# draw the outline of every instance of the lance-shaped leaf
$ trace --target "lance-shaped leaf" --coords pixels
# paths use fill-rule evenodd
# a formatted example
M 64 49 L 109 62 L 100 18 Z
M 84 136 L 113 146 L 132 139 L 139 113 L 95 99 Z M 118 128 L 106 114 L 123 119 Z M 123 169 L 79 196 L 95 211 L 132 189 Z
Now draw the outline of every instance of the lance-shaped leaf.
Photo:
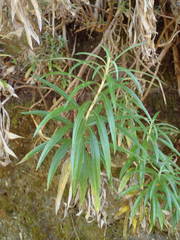
M 116 131 L 115 120 L 112 106 L 110 100 L 104 95 L 103 94 L 103 98 L 102 98 L 105 105 L 106 114 L 108 121 L 109 126 L 112 140 L 113 144 L 114 152 L 115 153 L 117 149 L 116 133 Z
M 65 156 L 69 150 L 71 145 L 71 140 L 67 139 L 60 147 L 56 152 L 53 157 L 51 163 L 48 174 L 47 185 L 47 189 L 49 188 L 50 184 L 55 173 L 57 169 L 61 162 L 61 161 Z
M 76 118 L 74 124 L 72 136 L 72 142 L 71 157 L 72 177 L 73 187 L 73 191 L 76 190 L 79 173 L 82 167 L 83 150 L 85 146 L 84 145 L 84 141 L 83 136 L 86 129 L 86 124 L 85 117 L 84 117 L 89 105 L 89 102 L 86 102 L 80 107 Z
M 63 165 L 59 181 L 58 188 L 57 196 L 56 198 L 55 209 L 56 215 L 60 207 L 63 194 L 67 183 L 70 175 L 71 169 L 70 170 L 71 165 L 69 159 L 67 159 L 63 164 Z
M 62 128 L 60 128 L 57 130 L 56 131 L 49 141 L 48 140 L 45 146 L 43 151 L 42 152 L 38 161 L 36 169 L 38 169 L 41 165 L 49 152 L 62 138 L 69 130 L 70 126 L 66 126 Z
M 46 144 L 46 142 L 43 143 L 37 146 L 25 155 L 23 159 L 19 162 L 16 164 L 20 164 L 26 161 L 30 158 L 34 156 L 34 154 L 39 152 L 43 150 Z
M 48 86 L 56 92 L 61 96 L 62 96 L 69 102 L 70 102 L 76 106 L 78 106 L 78 105 L 73 98 L 65 93 L 65 91 L 64 91 L 60 88 L 54 84 L 49 82 L 49 81 L 46 80 L 42 78 L 37 78 L 38 80 Z
M 104 121 L 102 117 L 99 117 L 96 113 L 97 125 L 98 131 L 100 138 L 101 146 L 103 151 L 103 155 L 105 164 L 105 166 L 108 178 L 110 179 L 111 175 L 111 160 L 110 147 L 109 143 L 108 134 L 105 126 Z
M 101 172 L 100 165 L 100 154 L 99 143 L 94 133 L 91 130 L 90 135 L 90 150 L 91 154 L 90 165 L 90 179 L 92 190 L 93 195 L 96 209 L 98 211 L 100 207 L 100 183 L 100 176 Z
M 57 108 L 45 116 L 44 118 L 37 127 L 36 130 L 34 134 L 34 136 L 36 136 L 40 130 L 49 120 L 53 119 L 58 116 L 59 116 L 59 114 L 66 111 L 71 111 L 69 110 L 75 109 L 73 105 L 68 105 L 67 107 L 63 106 L 61 106 Z
M 88 154 L 86 153 L 88 152 L 84 152 L 83 155 L 82 166 L 79 177 L 79 192 L 80 204 L 81 206 L 84 202 L 88 187 L 89 187 L 88 181 L 89 177 L 91 174 L 89 164 L 89 160 L 90 162 L 89 158 L 90 158 Z

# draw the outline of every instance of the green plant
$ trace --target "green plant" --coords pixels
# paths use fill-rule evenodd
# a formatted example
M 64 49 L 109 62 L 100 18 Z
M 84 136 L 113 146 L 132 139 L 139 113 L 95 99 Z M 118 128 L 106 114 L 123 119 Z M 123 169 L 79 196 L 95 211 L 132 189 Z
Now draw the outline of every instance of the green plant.
M 79 204 L 82 208 L 88 192 L 92 197 L 91 207 L 94 208 L 97 214 L 102 211 L 102 199 L 103 181 L 102 174 L 106 173 L 107 179 L 111 189 L 115 189 L 120 199 L 131 199 L 131 204 L 126 203 L 127 208 L 121 212 L 128 212 L 129 219 L 135 230 L 138 221 L 139 223 L 144 219 L 149 222 L 151 229 L 159 221 L 161 229 L 171 219 L 176 224 L 180 218 L 178 184 L 179 184 L 179 168 L 175 162 L 175 158 L 180 155 L 178 151 L 175 149 L 169 136 L 178 132 L 176 128 L 168 124 L 160 123 L 156 122 L 157 114 L 152 118 L 137 95 L 142 93 L 141 85 L 136 76 L 133 69 L 129 69 L 118 66 L 118 61 L 123 54 L 132 48 L 139 46 L 138 44 L 127 49 L 116 57 L 112 57 L 108 49 L 104 48 L 105 58 L 88 53 L 78 53 L 82 55 L 90 55 L 96 59 L 93 61 L 88 61 L 76 59 L 64 58 L 58 58 L 72 60 L 75 62 L 68 72 L 59 71 L 50 73 L 36 79 L 43 84 L 49 87 L 64 98 L 60 106 L 49 112 L 37 110 L 28 112 L 28 114 L 42 115 L 43 119 L 36 129 L 34 136 L 36 136 L 50 120 L 56 121 L 58 126 L 49 140 L 40 144 L 36 147 L 23 158 L 21 162 L 25 161 L 31 157 L 36 153 L 41 152 L 37 165 L 37 169 L 39 169 L 50 151 L 55 150 L 48 173 L 47 184 L 48 189 L 53 178 L 60 164 L 62 170 L 59 183 L 56 205 L 56 211 L 58 211 L 65 187 L 69 178 L 70 188 L 70 195 L 79 199 Z M 69 95 L 56 85 L 47 81 L 48 75 L 58 75 L 77 80 L 77 85 Z M 82 64 L 87 65 L 92 72 L 90 81 L 85 81 L 81 78 L 77 77 L 74 72 Z M 123 165 L 119 172 L 119 185 L 117 190 L 113 180 L 118 177 L 112 175 L 112 165 Z M 91 99 L 82 101 L 81 105 L 75 98 L 83 89 L 91 93 Z M 171 150 L 170 154 L 165 153 L 164 146 Z M 118 154 L 123 157 L 114 158 Z M 72 120 L 68 115 L 75 116 Z M 123 77 L 120 77 L 120 73 L 123 73 Z

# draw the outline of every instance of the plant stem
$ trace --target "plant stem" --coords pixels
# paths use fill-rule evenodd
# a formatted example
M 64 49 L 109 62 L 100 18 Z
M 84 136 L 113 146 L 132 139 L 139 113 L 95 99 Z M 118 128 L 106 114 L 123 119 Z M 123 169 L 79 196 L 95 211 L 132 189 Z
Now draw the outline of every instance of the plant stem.
M 103 78 L 100 86 L 97 92 L 96 96 L 95 96 L 93 101 L 89 108 L 85 117 L 86 122 L 93 108 L 96 103 L 101 92 L 104 86 L 107 76 L 109 72 L 110 64 L 110 60 L 112 60 L 108 57 L 106 66 Z

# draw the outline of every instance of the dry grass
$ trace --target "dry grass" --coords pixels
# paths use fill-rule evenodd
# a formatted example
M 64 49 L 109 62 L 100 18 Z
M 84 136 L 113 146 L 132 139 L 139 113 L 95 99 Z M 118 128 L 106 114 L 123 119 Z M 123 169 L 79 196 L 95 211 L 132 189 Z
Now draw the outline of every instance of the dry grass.
M 9 115 L 5 108 L 5 105 L 7 102 L 11 97 L 16 97 L 18 96 L 14 93 L 14 89 L 8 84 L 2 80 L 0 80 L 0 89 L 1 99 L 3 95 L 4 100 L 2 101 L 0 101 L 0 165 L 5 166 L 6 166 L 11 162 L 10 160 L 10 156 L 17 158 L 14 152 L 9 148 L 8 144 L 9 140 L 12 140 L 18 138 L 19 136 L 10 132 L 10 120 Z
M 1 17 L 0 22 L 1 26 L 1 30 L 3 33 L 3 38 L 10 38 L 16 35 L 19 39 L 22 35 L 23 31 L 25 31 L 26 35 L 27 41 L 30 47 L 33 48 L 33 46 L 32 39 L 33 39 L 38 43 L 40 43 L 39 37 L 37 33 L 35 32 L 35 28 L 36 22 L 34 22 L 34 15 L 36 18 L 39 30 L 41 31 L 42 27 L 42 20 L 40 11 L 38 3 L 36 0 L 6 0 L 7 1 L 2 0 L 0 5 L 0 9 Z M 12 31 L 7 32 L 7 20 L 12 22 L 12 28 L 11 26 Z M 11 19 L 7 18 L 7 13 L 10 13 Z

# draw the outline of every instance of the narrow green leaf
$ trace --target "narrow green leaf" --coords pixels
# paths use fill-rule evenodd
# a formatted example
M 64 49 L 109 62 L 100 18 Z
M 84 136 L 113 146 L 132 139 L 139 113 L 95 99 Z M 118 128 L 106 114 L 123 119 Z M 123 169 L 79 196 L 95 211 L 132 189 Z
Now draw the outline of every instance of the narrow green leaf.
M 53 157 L 51 163 L 48 173 L 47 184 L 47 188 L 48 190 L 51 183 L 53 177 L 59 165 L 60 165 L 61 161 L 65 156 L 69 150 L 71 145 L 71 141 L 67 139 L 60 147 L 56 152 Z
M 121 169 L 119 179 L 120 177 L 120 181 L 124 175 L 124 173 L 125 175 L 127 171 L 128 173 L 129 169 L 132 169 L 134 172 L 135 170 L 135 168 L 129 168 L 133 165 L 134 161 L 134 158 L 133 157 L 129 157 L 125 162 L 122 168 Z
M 154 227 L 156 221 L 157 215 L 157 199 L 155 194 L 152 198 L 152 223 Z
M 141 85 L 138 79 L 137 78 L 129 69 L 121 67 L 118 67 L 118 70 L 122 72 L 125 72 L 131 79 L 135 84 L 139 92 L 142 94 L 142 90 Z
M 78 173 L 82 167 L 82 157 L 81 155 L 85 148 L 84 136 L 83 138 L 83 136 L 86 129 L 86 127 L 85 114 L 88 108 L 90 103 L 89 102 L 85 102 L 79 109 L 77 116 L 75 120 L 73 129 L 72 138 L 72 144 L 71 155 L 70 160 L 71 158 L 72 176 L 72 180 L 74 184 L 73 187 L 74 190 L 77 186 L 77 179 L 79 175 Z
M 119 183 L 118 193 L 120 193 L 125 189 L 123 188 L 127 187 L 127 184 L 134 174 L 135 171 L 134 170 L 136 169 L 132 168 L 128 168 L 125 175 L 120 179 L 120 185 Z
M 36 170 L 40 167 L 43 162 L 45 158 L 49 152 L 62 138 L 69 130 L 69 126 L 64 126 L 66 127 L 60 128 L 57 130 L 56 131 L 53 135 L 49 141 L 48 140 L 44 148 L 44 149 L 41 154 L 37 164 Z
M 34 110 L 26 112 L 21 112 L 21 114 L 28 115 L 30 114 L 42 116 L 44 117 L 45 116 L 49 113 L 48 111 L 40 110 Z
M 85 55 L 90 56 L 96 58 L 100 60 L 105 64 L 106 63 L 104 59 L 98 55 L 88 52 L 79 52 L 75 54 L 78 55 Z
M 84 202 L 88 187 L 88 180 L 90 172 L 89 165 L 89 158 L 88 154 L 84 154 L 84 159 L 82 161 L 82 166 L 79 177 L 79 192 L 80 200 L 80 204 L 81 206 Z
M 157 216 L 159 220 L 161 230 L 163 230 L 164 220 L 164 216 L 162 211 L 161 206 L 158 200 L 156 204 L 157 204 Z
M 45 117 L 40 123 L 37 127 L 35 132 L 34 135 L 35 136 L 36 136 L 42 127 L 46 124 L 47 124 L 48 121 L 55 118 L 55 117 L 59 116 L 59 114 L 66 111 L 71 111 L 69 110 L 75 109 L 73 105 L 69 105 L 67 106 L 61 106 L 57 108 L 51 112 L 48 113 Z
M 146 160 L 144 156 L 143 159 L 140 161 L 139 166 L 139 183 L 142 190 L 144 186 L 145 174 L 146 174 L 145 169 L 146 162 L 145 164 L 145 162 Z
M 117 103 L 115 91 L 115 87 L 114 84 L 115 86 L 114 80 L 115 82 L 114 78 L 110 77 L 112 76 L 107 76 L 107 79 L 108 89 L 111 99 L 113 105 L 114 111 L 116 111 L 117 105 Z M 119 86 L 118 87 L 119 89 Z
M 73 193 L 74 197 L 77 190 L 78 186 L 79 185 L 84 184 L 86 183 L 82 183 L 82 178 L 81 173 L 82 175 L 82 169 L 84 165 L 85 159 L 85 143 L 83 135 L 84 131 L 80 132 L 78 136 L 79 136 L 76 143 L 76 151 L 73 152 L 73 154 L 71 149 L 71 154 L 75 161 L 74 164 L 74 166 L 71 165 L 72 173 L 72 186 Z
M 148 202 L 149 198 L 149 197 L 151 189 L 152 183 L 149 183 L 148 186 L 144 191 L 145 191 L 144 202 L 144 207 L 146 207 L 146 206 L 149 201 Z
M 84 80 L 76 75 L 70 73 L 72 72 L 55 71 L 51 71 L 47 73 L 40 77 L 42 78 L 40 79 L 44 79 L 53 76 L 51 75 L 55 76 L 58 75 L 59 77 L 59 75 L 63 76 L 67 76 L 68 77 L 67 81 L 68 80 L 71 78 L 80 80 L 78 81 L 82 81 Z M 64 59 L 69 60 L 78 61 L 77 59 L 65 58 Z M 60 60 L 57 58 L 50 58 L 53 60 Z M 38 79 L 39 79 L 39 76 L 35 77 Z M 60 58 L 62 59 L 64 58 Z
M 142 109 L 150 121 L 151 121 L 151 118 L 147 110 L 140 99 L 138 97 L 135 93 L 134 91 L 133 91 L 129 88 L 125 86 L 121 85 L 122 89 L 128 93 L 132 98 L 133 96 L 134 102 L 140 109 Z
M 90 81 L 80 84 L 73 89 L 70 95 L 70 97 L 74 97 L 78 92 L 78 91 L 87 87 L 91 87 L 90 86 L 95 84 L 95 82 L 93 81 Z
M 92 187 L 92 191 L 94 196 L 95 202 L 95 206 L 98 211 L 100 207 L 100 176 L 101 172 L 100 165 L 100 153 L 99 144 L 97 139 L 95 135 L 91 130 L 90 133 L 90 149 L 91 153 L 90 166 L 90 180 Z
M 16 164 L 20 164 L 26 161 L 30 158 L 34 156 L 34 154 L 43 150 L 46 144 L 46 142 L 43 143 L 37 146 L 25 155 L 21 161 Z
M 99 63 L 92 60 L 79 60 L 79 63 L 73 64 L 73 65 L 70 69 L 68 73 L 69 73 L 69 76 L 73 75 L 71 74 L 76 68 L 82 66 L 80 65 L 84 65 L 89 66 L 87 67 L 93 70 L 95 70 L 99 67 Z M 82 81 L 84 80 L 79 78 L 80 81 Z M 75 76 L 74 78 L 76 78 Z M 78 80 L 78 77 L 77 78 Z
M 129 194 L 130 194 L 136 191 L 139 191 L 140 189 L 139 184 L 137 184 L 129 187 L 124 191 L 119 194 L 121 198 L 122 197 L 126 195 Z
M 154 140 L 152 138 L 151 143 L 154 150 L 156 161 L 157 163 L 159 161 L 160 155 L 161 150 L 160 150 L 158 145 L 156 141 L 152 141 Z
M 136 199 L 131 210 L 130 218 L 133 218 L 135 216 L 139 209 L 144 197 L 144 192 L 141 192 L 140 194 Z
M 174 194 L 172 194 L 171 199 L 172 197 L 172 202 L 176 208 L 176 210 L 180 215 L 180 197 L 178 197 L 178 200 Z
M 170 149 L 174 152 L 179 156 L 180 156 L 180 152 L 179 151 L 178 152 L 176 148 L 175 150 L 175 148 L 170 140 L 164 140 L 163 138 L 159 138 L 160 143 L 161 142 Z
M 63 96 L 67 101 L 72 103 L 76 106 L 78 106 L 74 99 L 66 94 L 63 90 L 54 84 L 42 78 L 37 78 L 38 80 L 39 81 L 48 86 L 56 92 L 61 96 Z
M 116 75 L 116 80 L 120 79 L 119 78 L 119 74 L 118 67 L 115 61 L 112 60 L 112 63 L 114 66 L 115 71 Z
M 97 124 L 98 131 L 100 138 L 101 145 L 103 152 L 103 154 L 105 162 L 105 166 L 107 173 L 108 178 L 110 179 L 111 175 L 111 160 L 110 147 L 109 143 L 108 134 L 102 117 L 100 117 L 97 115 L 96 114 Z
M 156 178 L 152 183 L 149 195 L 150 200 L 152 200 L 152 198 L 156 193 L 158 181 L 158 178 Z
M 103 78 L 102 73 L 103 72 L 99 70 L 103 69 L 103 67 L 105 66 L 101 65 L 97 67 L 96 68 L 93 73 L 92 78 L 92 80 L 95 80 L 95 77 L 98 75 L 100 78 L 101 80 Z
M 140 46 L 144 44 L 145 44 L 145 42 L 141 42 L 141 43 L 134 44 L 127 48 L 123 51 L 115 58 L 115 62 L 123 55 L 127 52 L 132 49 Z
M 117 149 L 116 132 L 116 128 L 114 115 L 111 103 L 108 98 L 104 95 L 103 94 L 103 98 L 102 98 L 105 105 L 105 108 L 107 117 L 110 130 L 113 144 L 114 149 L 114 153 L 115 153 Z
M 108 59 L 111 59 L 111 53 L 109 48 L 105 46 L 102 46 L 102 47 L 106 54 L 106 61 L 108 61 Z M 105 61 L 104 63 L 106 64 Z
M 171 188 L 173 191 L 173 195 L 178 196 L 178 189 L 177 188 L 175 179 L 173 175 L 171 174 L 165 174 L 164 177 L 171 187 Z
M 48 111 L 40 110 L 34 110 L 26 112 L 22 112 L 20 113 L 26 115 L 31 114 L 36 115 L 44 117 L 48 115 L 49 113 Z M 63 123 L 68 124 L 66 123 L 71 124 L 71 121 L 64 117 L 60 116 L 57 116 L 53 117 L 53 115 L 51 119 L 55 120 L 60 121 Z
M 162 184 L 162 188 L 166 195 L 166 198 L 169 210 L 172 211 L 172 197 L 171 197 L 173 193 L 171 191 L 168 186 L 167 182 L 163 182 Z
M 83 61 L 82 60 L 76 63 L 73 63 L 73 64 L 70 69 L 69 72 L 71 75 L 73 72 L 73 71 L 82 66 L 80 65 L 83 65 Z
M 162 133 L 167 132 L 167 133 L 171 133 L 172 135 L 172 133 L 176 134 L 180 132 L 180 130 L 176 127 L 170 124 L 166 123 L 156 123 L 156 127 L 157 125 L 158 129 L 163 130 Z

